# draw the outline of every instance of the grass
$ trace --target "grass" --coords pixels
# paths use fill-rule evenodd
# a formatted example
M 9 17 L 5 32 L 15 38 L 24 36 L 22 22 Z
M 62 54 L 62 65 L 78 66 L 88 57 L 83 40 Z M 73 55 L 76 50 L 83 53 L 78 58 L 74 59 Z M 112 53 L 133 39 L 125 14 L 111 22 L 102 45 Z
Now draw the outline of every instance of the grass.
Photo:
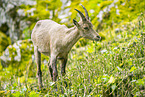
M 67 73 L 64 77 L 60 76 L 60 66 L 58 65 L 59 74 L 57 83 L 52 82 L 49 75 L 49 71 L 46 64 L 43 63 L 42 66 L 43 79 L 44 89 L 40 90 L 38 89 L 37 78 L 35 77 L 36 73 L 36 67 L 31 59 L 29 59 L 29 63 L 26 63 L 27 68 L 24 72 L 24 75 L 19 77 L 8 70 L 11 67 L 1 69 L 0 73 L 2 74 L 0 86 L 0 95 L 5 97 L 6 96 L 14 97 L 12 96 L 21 97 L 26 96 L 32 97 L 36 96 L 37 97 L 43 96 L 46 97 L 53 96 L 68 97 L 72 96 L 73 97 L 102 97 L 100 96 L 106 97 L 111 96 L 116 97 L 129 97 L 133 96 L 137 97 L 141 97 L 145 96 L 144 86 L 145 82 L 145 72 L 144 68 L 145 64 L 145 28 L 144 17 L 131 22 L 123 24 L 128 28 L 126 29 L 122 29 L 122 24 L 117 26 L 122 30 L 118 32 L 111 30 L 106 30 L 104 35 L 106 39 L 100 42 L 95 42 L 89 41 L 85 47 L 76 48 L 75 46 L 69 54 L 69 59 L 67 65 Z M 30 78 L 29 74 L 30 70 L 31 71 L 35 72 Z M 10 76 L 5 79 L 4 74 Z M 29 69 L 33 64 L 35 68 Z M 57 85 L 57 90 L 55 89 Z M 22 71 L 17 71 L 20 72 Z

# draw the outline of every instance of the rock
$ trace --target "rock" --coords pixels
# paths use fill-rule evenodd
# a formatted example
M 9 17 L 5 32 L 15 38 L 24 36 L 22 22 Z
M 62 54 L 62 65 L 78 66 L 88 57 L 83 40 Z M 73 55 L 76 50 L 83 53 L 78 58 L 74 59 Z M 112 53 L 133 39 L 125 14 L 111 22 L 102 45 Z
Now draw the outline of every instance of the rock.
M 4 67 L 6 67 L 11 64 L 12 65 L 20 63 L 22 63 L 22 61 L 27 61 L 32 57 L 33 53 L 33 45 L 31 40 L 29 39 L 27 40 L 20 40 L 13 44 L 14 45 L 9 45 L 3 53 L 3 54 L 0 58 L 2 62 L 1 63 L 3 64 L 0 64 Z

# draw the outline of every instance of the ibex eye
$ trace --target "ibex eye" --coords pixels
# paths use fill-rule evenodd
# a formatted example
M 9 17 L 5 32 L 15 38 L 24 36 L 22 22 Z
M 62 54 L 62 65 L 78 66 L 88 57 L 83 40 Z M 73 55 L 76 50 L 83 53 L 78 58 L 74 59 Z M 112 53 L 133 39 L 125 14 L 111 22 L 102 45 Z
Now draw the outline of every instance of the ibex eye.
M 89 27 L 85 27 L 83 28 L 87 30 L 88 28 Z

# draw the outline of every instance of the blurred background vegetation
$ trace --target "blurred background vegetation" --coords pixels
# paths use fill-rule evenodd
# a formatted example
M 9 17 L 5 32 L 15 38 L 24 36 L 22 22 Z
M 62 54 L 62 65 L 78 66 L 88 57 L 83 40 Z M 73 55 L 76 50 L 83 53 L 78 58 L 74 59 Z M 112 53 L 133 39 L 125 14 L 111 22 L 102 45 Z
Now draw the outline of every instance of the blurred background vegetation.
M 140 97 L 145 97 L 145 72 L 144 68 L 145 64 L 145 0 L 1 0 L 0 3 L 0 71 L 0 96 L 14 96 L 19 97 L 26 96 L 34 97 L 32 96 L 43 97 L 54 96 L 67 97 L 72 96 L 79 97 L 77 96 L 86 97 L 91 96 L 102 97 L 115 96 L 133 97 L 131 96 Z M 69 58 L 67 68 L 67 72 L 66 76 L 62 78 L 59 73 L 58 81 L 54 83 L 50 80 L 48 71 L 47 64 L 49 57 L 42 55 L 42 67 L 44 90 L 38 90 L 37 80 L 36 75 L 36 65 L 34 60 L 34 56 L 33 45 L 30 38 L 31 33 L 34 26 L 38 20 L 49 19 L 53 20 L 60 24 L 64 24 L 69 28 L 73 26 L 72 19 L 80 20 L 80 17 L 74 9 L 78 9 L 84 12 L 84 11 L 80 5 L 81 4 L 85 6 L 89 13 L 90 19 L 93 25 L 95 30 L 99 33 L 103 40 L 94 43 L 90 40 L 80 39 L 69 54 Z M 58 89 L 59 90 L 55 91 L 55 84 L 57 84 Z M 60 67 L 58 64 L 58 68 Z

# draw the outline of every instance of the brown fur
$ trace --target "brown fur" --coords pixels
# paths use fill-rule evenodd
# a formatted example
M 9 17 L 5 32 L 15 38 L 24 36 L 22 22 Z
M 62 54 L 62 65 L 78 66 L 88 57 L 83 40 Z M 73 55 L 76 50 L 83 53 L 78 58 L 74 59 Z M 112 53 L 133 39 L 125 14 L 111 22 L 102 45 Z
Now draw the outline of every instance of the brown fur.
M 92 23 L 80 13 L 78 14 L 81 14 L 82 21 L 78 22 L 74 20 L 73 21 L 75 25 L 75 26 L 71 28 L 67 28 L 65 25 L 61 25 L 51 20 L 41 20 L 37 22 L 33 30 L 31 35 L 32 41 L 34 45 L 35 58 L 36 60 L 38 72 L 38 78 L 39 88 L 43 87 L 42 86 L 42 81 L 41 62 L 41 53 L 46 54 L 44 55 L 50 56 L 49 65 L 50 74 L 53 81 L 56 81 L 58 73 L 57 70 L 56 62 L 58 58 L 61 59 L 62 63 L 61 68 L 62 66 L 62 68 L 61 72 L 63 76 L 65 73 L 65 69 L 67 61 L 67 57 L 69 52 L 75 43 L 82 37 L 89 39 L 98 41 L 101 38 L 96 31 L 94 31 L 92 27 L 93 27 Z

